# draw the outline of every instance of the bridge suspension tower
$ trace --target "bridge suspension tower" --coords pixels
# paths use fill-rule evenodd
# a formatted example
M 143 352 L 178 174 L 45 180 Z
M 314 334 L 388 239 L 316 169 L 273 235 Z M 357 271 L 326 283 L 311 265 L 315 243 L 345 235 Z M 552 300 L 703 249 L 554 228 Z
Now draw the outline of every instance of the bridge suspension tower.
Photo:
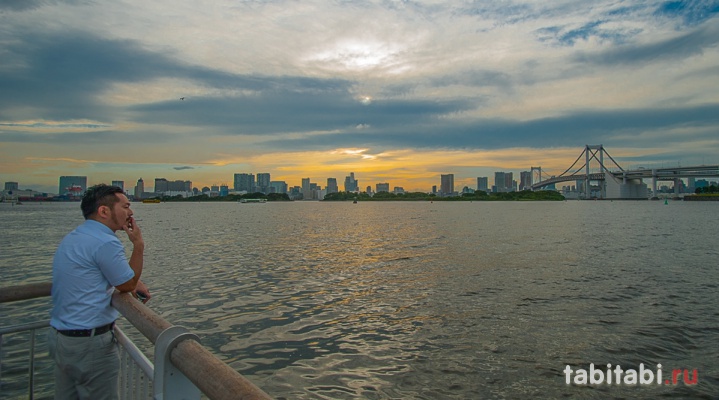
M 604 148 L 602 144 L 598 145 L 585 145 L 584 149 L 571 166 L 559 175 L 551 178 L 554 180 L 565 180 L 576 176 L 578 181 L 583 181 L 585 199 L 591 198 L 591 181 L 600 181 L 604 183 L 605 174 L 611 174 L 612 172 L 609 167 L 605 162 L 605 155 L 619 171 L 624 171 Z M 600 184 L 601 197 L 606 199 L 606 184 Z M 541 167 L 532 167 L 533 177 L 535 169 L 539 172 L 541 182 Z M 584 157 L 584 164 L 579 164 Z
M 542 181 L 542 168 L 543 167 L 540 166 L 536 167 L 531 167 L 531 179 L 530 186 L 534 184 Z
M 599 192 L 596 197 L 604 199 L 646 199 L 648 194 L 647 185 L 643 183 L 643 179 L 652 179 L 652 192 L 656 197 L 656 188 L 657 180 L 673 180 L 677 189 L 682 178 L 713 177 L 719 176 L 719 165 L 709 165 L 646 169 L 641 167 L 634 170 L 624 170 L 601 145 L 585 145 L 584 149 L 571 166 L 559 175 L 554 175 L 542 181 L 542 172 L 548 175 L 541 167 L 531 167 L 532 189 L 537 190 L 561 182 L 577 182 L 579 187 L 584 186 L 579 191 L 586 200 L 592 198 L 591 182 L 598 182 L 597 188 Z M 534 178 L 539 174 L 539 180 L 535 183 Z
M 585 167 L 585 183 L 584 187 L 585 191 L 585 198 L 589 199 L 591 194 L 591 189 L 592 173 L 602 174 L 607 173 L 608 174 L 612 172 L 604 163 L 604 156 L 606 155 L 619 170 L 623 171 L 622 167 L 618 165 L 608 152 L 604 149 L 603 145 L 585 145 L 585 148 L 583 152 L 575 163 L 584 155 L 585 159 L 585 165 L 579 168 Z M 600 188 L 602 198 L 606 198 L 606 185 L 601 185 Z M 593 169 L 591 167 L 592 160 L 598 162 L 598 166 Z

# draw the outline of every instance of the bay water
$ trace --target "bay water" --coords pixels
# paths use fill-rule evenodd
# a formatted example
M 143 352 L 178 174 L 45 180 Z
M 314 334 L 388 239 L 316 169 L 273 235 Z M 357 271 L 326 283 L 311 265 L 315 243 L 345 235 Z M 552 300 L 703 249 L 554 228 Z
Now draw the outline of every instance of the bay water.
M 132 204 L 146 243 L 144 280 L 154 295 L 148 306 L 171 323 L 187 327 L 201 337 L 203 345 L 272 396 L 279 399 L 343 399 L 640 398 L 719 398 L 719 223 L 719 202 L 597 201 L 552 202 L 281 202 L 245 204 L 223 202 Z M 82 222 L 79 203 L 27 203 L 15 206 L 0 203 L 0 272 L 3 286 L 50 281 L 52 257 L 61 238 Z M 638 370 L 642 367 L 663 373 L 660 384 L 576 383 L 577 370 L 590 370 L 590 364 L 606 373 L 607 366 Z M 10 336 L 4 341 L 1 398 L 23 398 L 22 348 Z M 48 318 L 48 298 L 0 305 L 1 325 Z M 40 359 L 36 378 L 39 398 L 52 397 L 51 365 Z M 696 384 L 666 383 L 675 368 L 697 373 Z M 144 349 L 152 351 L 146 340 L 121 321 L 121 326 Z M 567 384 L 567 365 L 573 372 Z M 122 231 L 117 235 L 130 247 Z

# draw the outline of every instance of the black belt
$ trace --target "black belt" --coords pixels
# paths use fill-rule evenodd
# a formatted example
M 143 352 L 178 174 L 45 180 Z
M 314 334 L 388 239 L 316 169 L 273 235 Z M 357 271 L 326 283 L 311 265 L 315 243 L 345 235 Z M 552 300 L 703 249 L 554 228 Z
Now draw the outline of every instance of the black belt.
M 65 336 L 74 337 L 87 337 L 100 335 L 108 332 L 114 328 L 114 322 L 103 326 L 92 329 L 67 330 L 57 330 L 57 332 Z

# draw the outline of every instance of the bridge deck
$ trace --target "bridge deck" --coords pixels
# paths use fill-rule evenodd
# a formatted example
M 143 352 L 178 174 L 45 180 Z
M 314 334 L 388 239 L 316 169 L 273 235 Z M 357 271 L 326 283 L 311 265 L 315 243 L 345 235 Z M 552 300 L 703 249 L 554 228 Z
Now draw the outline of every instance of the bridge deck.
M 642 179 L 671 180 L 679 178 L 719 177 L 719 165 L 705 165 L 701 166 L 675 167 L 668 168 L 642 169 L 622 171 L 609 171 L 617 179 L 622 179 L 625 177 L 628 179 Z M 531 185 L 533 190 L 540 189 L 549 185 L 561 182 L 587 180 L 587 174 L 574 174 L 565 176 L 553 177 Z M 602 173 L 590 173 L 588 178 L 592 181 L 606 180 L 605 172 Z

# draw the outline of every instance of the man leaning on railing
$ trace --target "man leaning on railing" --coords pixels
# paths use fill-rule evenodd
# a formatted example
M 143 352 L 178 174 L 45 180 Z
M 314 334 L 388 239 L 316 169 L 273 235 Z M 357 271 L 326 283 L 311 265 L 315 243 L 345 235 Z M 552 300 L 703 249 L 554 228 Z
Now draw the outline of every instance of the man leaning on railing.
M 115 289 L 124 292 L 131 292 L 145 302 L 151 297 L 148 289 L 140 280 L 143 268 L 144 243 L 141 231 L 135 220 L 127 198 L 120 187 L 101 184 L 88 189 L 81 201 L 81 208 L 85 221 L 62 240 L 54 256 L 53 267 L 51 326 L 48 336 L 50 353 L 55 362 L 55 399 L 118 399 L 119 356 L 113 326 L 119 314 L 111 305 L 111 296 Z M 128 262 L 122 243 L 114 233 L 123 229 L 134 247 Z

